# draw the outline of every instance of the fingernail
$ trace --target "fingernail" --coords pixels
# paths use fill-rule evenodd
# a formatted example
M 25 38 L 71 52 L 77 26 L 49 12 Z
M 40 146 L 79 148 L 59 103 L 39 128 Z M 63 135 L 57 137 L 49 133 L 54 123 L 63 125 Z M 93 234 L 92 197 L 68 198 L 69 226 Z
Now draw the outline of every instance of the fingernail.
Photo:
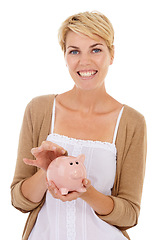
M 89 184 L 88 183 L 88 180 L 85 180 L 85 185 Z
M 33 153 L 35 149 L 36 148 L 32 148 L 31 151 L 31 153 Z
M 64 155 L 66 152 L 67 151 L 63 149 L 62 151 L 61 149 L 61 153 Z
M 36 148 L 32 148 L 31 152 L 34 152 L 32 153 L 39 151 L 43 150 L 42 149 L 42 146 Z

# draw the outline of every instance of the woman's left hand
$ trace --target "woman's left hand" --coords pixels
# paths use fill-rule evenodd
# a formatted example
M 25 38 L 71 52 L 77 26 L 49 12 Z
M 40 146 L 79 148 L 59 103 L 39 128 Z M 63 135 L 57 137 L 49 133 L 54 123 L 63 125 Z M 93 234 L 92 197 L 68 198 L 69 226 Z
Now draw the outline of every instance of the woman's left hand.
M 53 181 L 48 182 L 47 180 L 47 183 L 48 189 L 51 194 L 54 198 L 59 199 L 64 202 L 69 201 L 75 200 L 80 197 L 84 194 L 87 192 L 85 192 L 75 192 L 77 191 L 70 192 L 66 195 L 62 195 L 58 188 L 57 187 L 54 183 Z M 83 185 L 86 189 L 86 191 L 88 190 L 88 189 L 91 185 L 91 181 L 87 179 L 84 179 L 82 183 L 83 183 Z

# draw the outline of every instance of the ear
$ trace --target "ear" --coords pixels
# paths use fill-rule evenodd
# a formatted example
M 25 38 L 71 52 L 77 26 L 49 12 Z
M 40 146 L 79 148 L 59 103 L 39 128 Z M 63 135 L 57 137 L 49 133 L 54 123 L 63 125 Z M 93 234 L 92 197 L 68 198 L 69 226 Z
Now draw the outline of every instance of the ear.
M 111 56 L 110 65 L 112 65 L 113 64 L 114 58 L 115 47 L 114 44 L 110 50 L 110 54 Z
M 84 163 L 85 159 L 85 155 L 83 154 L 80 155 L 76 158 L 83 163 Z

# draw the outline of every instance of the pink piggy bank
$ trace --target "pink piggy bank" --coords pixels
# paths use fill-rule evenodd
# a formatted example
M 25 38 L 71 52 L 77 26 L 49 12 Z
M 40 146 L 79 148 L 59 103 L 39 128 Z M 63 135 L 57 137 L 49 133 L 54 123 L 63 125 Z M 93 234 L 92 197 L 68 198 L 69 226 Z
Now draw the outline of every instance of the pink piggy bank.
M 82 183 L 82 179 L 86 178 L 86 170 L 84 164 L 85 157 L 84 155 L 80 155 L 77 157 L 67 156 L 63 156 L 59 157 L 52 161 L 48 167 L 47 172 L 47 177 L 48 181 L 52 180 L 60 191 L 62 195 L 66 195 L 70 191 L 85 192 L 86 190 Z

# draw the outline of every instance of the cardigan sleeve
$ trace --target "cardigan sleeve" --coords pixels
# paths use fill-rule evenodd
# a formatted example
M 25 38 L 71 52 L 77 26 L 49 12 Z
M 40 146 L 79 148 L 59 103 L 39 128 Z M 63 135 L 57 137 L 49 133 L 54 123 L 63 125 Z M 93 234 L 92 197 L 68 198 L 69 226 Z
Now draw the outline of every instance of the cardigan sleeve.
M 112 194 L 111 198 L 113 199 L 114 203 L 114 209 L 110 214 L 105 216 L 99 215 L 101 219 L 117 227 L 121 230 L 124 231 L 136 225 L 137 223 L 140 210 L 140 206 L 144 179 L 146 158 L 146 125 L 145 120 L 143 116 L 141 116 L 136 123 L 134 127 L 130 123 L 131 129 L 128 129 L 128 137 L 126 137 L 127 134 L 124 127 L 123 131 L 124 131 L 123 135 L 125 135 L 125 140 L 121 163 L 121 169 L 118 177 L 118 182 L 116 188 L 117 188 L 116 193 Z M 123 142 L 123 137 L 119 140 Z
M 33 155 L 31 154 L 31 150 L 33 147 L 33 130 L 32 101 L 27 105 L 25 112 L 21 129 L 19 140 L 18 152 L 17 156 L 17 160 L 14 177 L 11 186 L 11 201 L 13 206 L 23 212 L 28 212 L 36 208 L 40 203 L 34 203 L 25 198 L 22 193 L 21 188 L 23 181 L 35 174 L 37 170 L 37 168 L 33 166 L 29 166 L 24 163 L 23 160 L 24 157 L 28 158 L 33 159 Z

